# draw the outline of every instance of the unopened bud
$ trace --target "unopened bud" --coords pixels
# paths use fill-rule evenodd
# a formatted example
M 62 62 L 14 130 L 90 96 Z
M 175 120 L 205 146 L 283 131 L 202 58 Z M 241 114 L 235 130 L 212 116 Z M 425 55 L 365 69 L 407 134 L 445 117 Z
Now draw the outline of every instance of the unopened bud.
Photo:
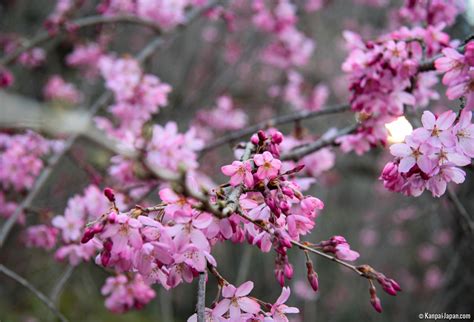
M 104 194 L 108 199 L 111 202 L 115 202 L 115 197 L 114 192 L 110 187 L 109 189 L 108 187 L 104 189 Z

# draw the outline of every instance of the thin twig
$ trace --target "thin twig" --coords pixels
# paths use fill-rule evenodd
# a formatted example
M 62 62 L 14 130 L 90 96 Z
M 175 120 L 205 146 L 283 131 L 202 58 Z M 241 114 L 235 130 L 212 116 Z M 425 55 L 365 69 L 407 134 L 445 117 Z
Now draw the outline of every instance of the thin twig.
M 4 266 L 5 265 L 0 264 L 0 272 L 1 272 L 12 279 L 31 291 L 36 297 L 44 303 L 57 318 L 63 322 L 68 322 L 68 319 L 56 308 L 54 304 L 45 294 L 40 291 L 28 281 L 24 278 L 18 275 L 18 274 Z
M 350 110 L 350 106 L 347 104 L 342 104 L 340 105 L 333 106 L 317 111 L 302 111 L 290 114 L 283 115 L 268 119 L 246 128 L 223 136 L 208 144 L 201 149 L 200 153 L 205 153 L 224 144 L 230 143 L 236 140 L 252 134 L 260 130 L 275 126 L 289 123 L 297 121 L 309 119 L 327 115 L 342 113 Z
M 283 160 L 292 160 L 296 161 L 307 155 L 319 150 L 323 148 L 328 146 L 335 145 L 337 139 L 341 137 L 352 133 L 356 131 L 359 125 L 356 124 L 351 126 L 344 128 L 338 131 L 334 134 L 327 137 L 323 137 L 319 139 L 314 142 L 296 147 L 287 153 L 282 155 L 280 159 Z
M 448 197 L 452 204 L 453 204 L 457 211 L 460 215 L 462 219 L 462 224 L 461 222 L 462 229 L 470 233 L 474 232 L 474 223 L 471 218 L 467 210 L 460 200 L 455 192 L 452 188 L 453 187 L 448 187 L 447 189 Z
M 64 287 L 71 276 L 76 266 L 68 265 L 59 279 L 53 288 L 50 294 L 50 297 L 51 301 L 57 305 L 57 302 L 62 291 L 63 291 Z
M 88 16 L 90 17 L 80 18 L 72 21 L 67 25 L 71 25 L 75 28 L 83 28 L 101 24 L 124 23 L 141 25 L 149 28 L 158 33 L 161 33 L 161 27 L 150 20 L 142 19 L 136 16 Z M 23 45 L 13 52 L 0 59 L 0 65 L 6 66 L 14 61 L 23 53 L 35 47 L 40 45 L 57 36 L 61 33 L 66 32 L 68 28 L 62 27 L 57 33 L 51 34 L 46 31 L 41 32 L 29 40 L 25 41 Z

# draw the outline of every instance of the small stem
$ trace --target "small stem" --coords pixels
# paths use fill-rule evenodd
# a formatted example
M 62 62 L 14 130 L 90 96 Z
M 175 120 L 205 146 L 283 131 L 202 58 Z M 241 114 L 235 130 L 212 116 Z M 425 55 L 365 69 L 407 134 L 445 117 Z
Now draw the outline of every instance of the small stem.
M 68 319 L 56 308 L 54 304 L 45 294 L 40 291 L 28 281 L 24 278 L 18 275 L 18 274 L 4 266 L 5 265 L 0 264 L 0 272 L 1 272 L 12 279 L 31 291 L 38 299 L 44 303 L 57 318 L 63 322 L 68 322 Z
M 346 103 L 341 105 L 331 106 L 319 111 L 302 111 L 290 114 L 274 117 L 243 129 L 223 136 L 210 143 L 201 149 L 200 154 L 205 153 L 220 146 L 252 134 L 260 130 L 275 126 L 312 118 L 346 112 L 350 110 L 350 106 Z
M 308 246 L 303 243 L 293 240 L 291 240 L 291 244 L 298 247 L 303 250 L 308 251 L 330 260 L 335 262 L 352 270 L 362 277 L 368 277 L 364 273 L 359 270 L 356 266 L 348 263 L 337 258 L 333 256 L 316 249 L 312 248 Z M 251 222 L 263 230 L 272 235 L 274 234 L 270 231 L 267 227 L 260 223 L 255 221 L 251 218 L 246 215 L 241 211 L 239 209 L 238 213 L 239 215 L 250 222 Z

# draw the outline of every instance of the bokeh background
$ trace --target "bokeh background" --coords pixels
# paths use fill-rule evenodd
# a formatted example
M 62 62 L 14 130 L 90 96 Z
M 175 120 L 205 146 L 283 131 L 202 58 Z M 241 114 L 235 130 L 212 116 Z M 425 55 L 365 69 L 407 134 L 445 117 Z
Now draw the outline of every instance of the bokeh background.
M 404 291 L 395 298 L 380 293 L 385 312 L 379 315 L 370 307 L 367 282 L 346 269 L 323 259 L 313 258 L 320 280 L 320 291 L 315 295 L 306 283 L 303 253 L 295 251 L 289 252 L 296 272 L 291 282 L 293 293 L 289 303 L 301 308 L 302 314 L 294 321 L 416 321 L 420 312 L 474 313 L 473 236 L 462 229 L 459 215 L 446 197 L 434 199 L 426 193 L 417 199 L 386 192 L 378 179 L 388 151 L 378 148 L 363 156 L 338 153 L 335 168 L 321 175 L 310 193 L 322 199 L 326 205 L 309 240 L 323 240 L 335 235 L 343 235 L 362 256 L 357 263 L 367 263 L 399 281 Z M 236 104 L 247 112 L 252 124 L 271 115 L 291 112 L 287 105 L 268 99 L 266 92 L 268 83 L 283 78 L 280 73 L 261 63 L 259 51 L 265 43 L 265 37 L 250 29 L 237 37 L 226 34 L 225 25 L 200 19 L 171 39 L 146 62 L 146 69 L 173 86 L 170 105 L 162 110 L 155 121 L 162 124 L 171 119 L 177 120 L 181 128 L 185 129 L 197 111 L 210 108 L 219 95 L 230 94 Z M 14 269 L 47 294 L 51 294 L 63 313 L 73 321 L 184 321 L 194 312 L 197 283 L 185 284 L 168 292 L 157 288 L 157 297 L 142 310 L 114 316 L 105 309 L 99 290 L 108 274 L 92 263 L 83 264 L 74 269 L 55 261 L 51 253 L 24 247 L 21 242 L 22 227 L 17 227 L 0 254 L 0 262 Z M 348 0 L 332 0 L 324 10 L 309 14 L 302 13 L 300 24 L 302 30 L 317 42 L 317 49 L 310 63 L 299 71 L 314 84 L 322 82 L 330 86 L 330 103 L 347 102 L 348 93 L 341 69 L 345 54 L 341 32 L 346 29 L 355 30 L 370 38 L 388 30 L 390 11 L 399 5 L 401 1 L 389 1 L 389 5 L 379 8 L 355 4 Z M 0 92 L 0 117 L 2 117 L 2 95 L 14 95 L 26 100 L 36 112 L 51 108 L 68 111 L 70 107 L 45 105 L 41 89 L 49 75 L 57 73 L 79 85 L 85 99 L 77 111 L 85 110 L 103 91 L 101 80 L 90 81 L 65 66 L 64 59 L 77 39 L 61 37 L 45 45 L 49 55 L 46 64 L 33 70 L 15 69 L 16 83 L 8 92 Z M 71 153 L 62 159 L 58 170 L 34 202 L 34 207 L 46 216 L 62 213 L 69 197 L 82 191 L 89 183 L 90 170 L 81 166 L 87 162 L 99 173 L 104 174 L 110 154 L 88 140 L 80 139 L 74 146 Z M 265 254 L 245 245 L 226 243 L 217 247 L 214 255 L 227 279 L 238 284 L 245 280 L 255 280 L 254 295 L 272 301 L 278 297 L 280 289 L 273 275 L 273 253 Z M 17 321 L 28 322 L 53 320 L 51 313 L 28 291 L 4 276 L 0 276 L 0 321 Z M 54 1 L 0 0 L 0 34 L 12 32 L 33 36 L 54 6 Z M 152 36 L 151 32 L 135 26 L 106 26 L 114 37 L 109 46 L 118 52 L 137 52 Z M 218 182 L 220 165 L 233 159 L 231 146 L 225 146 L 204 156 L 203 169 Z M 347 114 L 302 122 L 304 129 L 316 133 L 323 133 L 331 126 L 343 126 L 351 123 L 353 115 Z M 467 169 L 466 182 L 457 189 L 458 196 L 470 213 L 474 213 L 474 175 L 471 167 Z M 464 38 L 474 31 L 468 11 L 448 32 L 454 37 Z M 215 281 L 211 278 L 208 288 L 208 304 L 215 296 Z M 79 33 L 81 40 L 92 36 L 98 31 L 93 28 Z M 63 277 L 68 280 L 60 291 L 54 288 Z M 27 217 L 27 223 L 36 223 L 39 219 L 33 214 Z M 84 15 L 94 10 L 92 5 L 84 8 Z M 293 124 L 282 128 L 288 133 L 293 130 Z M 156 194 L 151 194 L 149 201 L 157 200 Z M 214 35 L 211 41 L 205 39 L 208 34 Z M 442 99 L 438 104 L 452 104 Z

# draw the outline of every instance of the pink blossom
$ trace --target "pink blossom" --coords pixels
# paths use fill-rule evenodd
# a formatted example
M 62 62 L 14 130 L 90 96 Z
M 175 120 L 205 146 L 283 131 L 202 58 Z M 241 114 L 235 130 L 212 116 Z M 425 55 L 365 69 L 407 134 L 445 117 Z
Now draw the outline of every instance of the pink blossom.
M 78 215 L 71 210 L 67 209 L 64 216 L 57 216 L 53 218 L 52 222 L 53 226 L 61 230 L 63 239 L 66 243 L 69 242 L 74 242 L 79 240 L 82 233 L 82 229 L 84 225 L 84 220 L 81 215 Z
M 231 186 L 236 186 L 240 184 L 244 183 L 247 188 L 252 188 L 254 183 L 252 171 L 252 165 L 249 160 L 244 162 L 238 161 L 233 161 L 231 165 L 226 165 L 221 168 L 222 173 L 226 175 L 231 177 L 230 182 Z
M 237 288 L 230 284 L 223 287 L 222 291 L 222 295 L 224 298 L 221 302 L 222 307 L 229 311 L 230 317 L 231 320 L 235 321 L 239 320 L 243 313 L 242 312 L 246 313 L 255 314 L 259 312 L 260 306 L 257 301 L 247 296 L 253 288 L 253 282 L 249 281 L 244 283 Z
M 271 179 L 275 178 L 278 174 L 281 167 L 281 161 L 274 158 L 270 152 L 266 151 L 262 154 L 256 154 L 253 159 L 255 164 L 258 168 L 256 174 L 257 177 L 261 180 L 267 179 Z
M 454 80 L 461 76 L 467 72 L 468 66 L 464 63 L 466 63 L 464 56 L 456 50 L 452 48 L 446 48 L 442 50 L 444 57 L 438 58 L 435 62 L 435 66 L 438 71 L 444 73 L 443 78 L 443 84 L 448 85 Z
M 390 152 L 395 156 L 400 158 L 400 163 L 398 169 L 401 173 L 405 173 L 409 171 L 416 164 L 422 171 L 426 173 L 430 173 L 434 167 L 434 164 L 428 155 L 429 153 L 429 147 L 418 142 L 413 137 L 406 137 L 406 143 L 401 143 L 395 144 L 390 147 Z
M 353 261 L 359 257 L 359 253 L 350 249 L 350 245 L 347 242 L 344 237 L 340 236 L 333 236 L 330 240 L 321 242 L 320 244 L 324 252 L 328 252 L 335 253 L 336 257 L 342 260 Z
M 56 241 L 58 233 L 58 229 L 44 225 L 35 225 L 37 226 L 32 226 L 27 229 L 25 233 L 24 242 L 27 247 L 35 247 L 42 248 L 46 250 L 50 250 L 56 245 Z
M 461 113 L 458 123 L 453 127 L 453 134 L 456 138 L 458 142 L 458 146 L 460 147 L 461 151 L 471 158 L 474 158 L 474 126 L 471 122 L 472 116 L 472 112 L 464 110 Z
M 270 310 L 271 318 L 269 321 L 287 322 L 289 321 L 287 317 L 286 318 L 286 314 L 291 313 L 289 314 L 299 313 L 299 309 L 295 307 L 288 307 L 288 306 L 284 304 L 288 299 L 290 295 L 291 292 L 289 287 L 283 287 L 282 290 L 281 294 L 277 300 L 272 306 Z
M 105 302 L 106 307 L 113 312 L 118 313 L 123 313 L 133 308 L 140 309 L 155 297 L 155 291 L 143 281 L 142 276 L 136 273 L 133 278 L 129 280 L 125 275 L 119 275 L 116 277 L 108 277 L 105 284 L 101 290 L 102 294 L 108 296 Z
M 59 75 L 53 75 L 48 81 L 43 91 L 44 95 L 47 100 L 56 100 L 61 101 L 72 104 L 76 104 L 80 102 L 81 98 L 81 94 L 73 84 L 65 82 Z

